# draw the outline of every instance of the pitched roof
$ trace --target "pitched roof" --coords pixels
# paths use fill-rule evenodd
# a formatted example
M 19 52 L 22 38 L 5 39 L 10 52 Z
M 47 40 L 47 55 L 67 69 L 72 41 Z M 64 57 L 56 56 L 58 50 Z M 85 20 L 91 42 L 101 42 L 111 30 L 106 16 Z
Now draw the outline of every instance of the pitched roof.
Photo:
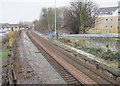
M 116 11 L 118 7 L 106 7 L 102 8 L 99 8 L 97 14 L 100 15 L 112 15 L 112 13 Z

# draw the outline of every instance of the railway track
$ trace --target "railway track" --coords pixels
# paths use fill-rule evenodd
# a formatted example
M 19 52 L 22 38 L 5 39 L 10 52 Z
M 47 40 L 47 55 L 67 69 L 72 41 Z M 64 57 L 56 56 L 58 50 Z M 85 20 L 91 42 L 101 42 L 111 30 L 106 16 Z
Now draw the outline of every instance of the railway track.
M 88 65 L 85 64 L 81 61 L 79 61 L 72 56 L 70 54 L 66 53 L 64 49 L 58 47 L 49 41 L 45 39 L 30 31 L 29 30 L 28 35 L 31 39 L 32 41 L 40 51 L 50 63 L 60 74 L 65 80 L 68 84 L 97 84 L 102 85 L 106 84 L 111 85 L 116 85 L 118 84 L 117 81 L 114 80 L 100 73 L 99 72 L 99 71 L 93 69 Z
M 44 56 L 45 57 L 47 61 L 50 61 L 48 62 L 52 65 L 53 69 L 54 67 L 55 69 L 62 77 L 67 83 L 68 84 L 81 84 L 82 86 L 82 83 L 81 83 L 72 75 L 63 67 L 57 62 L 56 61 L 56 60 L 51 57 L 46 51 L 33 40 L 30 36 L 29 34 L 29 38 L 30 37 L 32 41 L 35 45 L 40 51 Z

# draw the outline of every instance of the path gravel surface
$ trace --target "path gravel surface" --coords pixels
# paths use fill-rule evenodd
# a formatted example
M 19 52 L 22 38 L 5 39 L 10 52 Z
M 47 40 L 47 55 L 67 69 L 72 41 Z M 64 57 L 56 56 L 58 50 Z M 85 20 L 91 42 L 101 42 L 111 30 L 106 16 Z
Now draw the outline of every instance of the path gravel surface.
M 18 83 L 21 84 L 66 84 L 66 82 L 64 80 L 57 72 L 49 63 L 43 56 L 39 51 L 34 45 L 31 41 L 26 34 L 26 32 L 24 31 L 22 31 L 21 36 L 21 38 L 18 43 L 18 50 L 17 48 L 19 57 L 18 61 L 20 62 L 17 62 L 19 66 L 15 68 L 18 68 L 17 72 L 18 76 L 17 74 Z

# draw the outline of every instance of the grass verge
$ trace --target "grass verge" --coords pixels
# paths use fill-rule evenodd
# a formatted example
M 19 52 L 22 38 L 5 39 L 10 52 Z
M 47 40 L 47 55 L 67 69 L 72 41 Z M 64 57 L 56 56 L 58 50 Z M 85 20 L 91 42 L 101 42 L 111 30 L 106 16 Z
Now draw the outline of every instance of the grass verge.
M 0 58 L 8 58 L 9 56 L 10 54 L 11 56 L 11 53 L 7 51 L 3 51 L 5 52 L 0 52 Z

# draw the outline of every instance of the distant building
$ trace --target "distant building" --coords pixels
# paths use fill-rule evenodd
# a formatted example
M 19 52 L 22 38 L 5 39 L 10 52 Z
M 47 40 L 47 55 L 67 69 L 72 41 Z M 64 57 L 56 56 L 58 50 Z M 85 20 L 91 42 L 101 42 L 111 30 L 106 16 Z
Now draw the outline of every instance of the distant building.
M 33 22 L 29 22 L 25 21 L 26 22 L 20 21 L 19 23 L 19 27 L 22 28 L 32 28 L 33 26 Z
M 120 0 L 118 3 L 118 19 L 120 20 Z M 120 21 L 118 23 L 119 27 L 120 25 Z M 120 29 L 119 28 L 118 33 L 120 33 Z
M 120 28 L 119 24 L 117 23 L 120 22 L 120 18 L 119 18 L 118 14 L 120 14 L 119 10 L 118 12 L 118 7 L 103 7 L 105 8 L 100 8 L 98 11 L 97 16 L 98 14 L 98 21 L 97 19 L 95 28 L 98 29 L 116 29 Z
M 6 23 L 2 23 L 1 25 L 1 29 L 5 29 L 10 30 L 12 28 L 15 30 L 19 30 L 19 24 L 12 24 Z

